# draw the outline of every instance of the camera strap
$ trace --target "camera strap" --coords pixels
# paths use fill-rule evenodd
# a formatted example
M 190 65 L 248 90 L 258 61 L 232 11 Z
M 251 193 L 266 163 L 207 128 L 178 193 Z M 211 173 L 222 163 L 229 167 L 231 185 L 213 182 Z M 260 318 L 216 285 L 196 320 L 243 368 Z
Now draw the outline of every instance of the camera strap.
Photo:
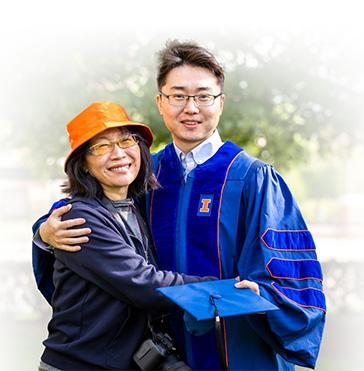
M 147 330 L 149 331 L 152 338 L 154 340 L 156 336 L 156 333 L 152 324 L 153 321 L 152 316 L 150 312 L 147 312 L 148 322 L 148 326 Z
M 213 306 L 215 310 L 214 309 L 215 325 L 215 331 L 217 344 L 219 360 L 220 362 L 220 367 L 222 371 L 228 371 L 228 370 L 224 348 L 222 337 L 221 325 L 219 312 L 215 303 L 215 299 L 213 295 L 210 295 L 210 302 Z

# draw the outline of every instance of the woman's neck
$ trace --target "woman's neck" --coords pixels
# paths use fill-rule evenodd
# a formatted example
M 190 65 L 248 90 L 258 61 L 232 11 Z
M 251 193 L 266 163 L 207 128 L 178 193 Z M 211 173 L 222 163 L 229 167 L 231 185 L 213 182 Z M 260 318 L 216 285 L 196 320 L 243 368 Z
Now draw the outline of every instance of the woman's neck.
M 121 190 L 119 191 L 121 192 L 115 192 L 105 191 L 104 189 L 104 195 L 109 199 L 113 201 L 126 199 L 127 197 L 127 190 L 123 190 L 125 189 Z

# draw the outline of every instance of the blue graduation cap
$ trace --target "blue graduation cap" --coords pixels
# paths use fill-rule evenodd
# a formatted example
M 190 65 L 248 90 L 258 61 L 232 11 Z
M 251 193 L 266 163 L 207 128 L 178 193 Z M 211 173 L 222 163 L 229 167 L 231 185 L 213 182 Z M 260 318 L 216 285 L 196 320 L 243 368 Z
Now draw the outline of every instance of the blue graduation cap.
M 218 310 L 220 317 L 225 317 L 250 314 L 270 311 L 280 309 L 250 289 L 241 289 L 234 286 L 238 282 L 234 279 L 226 279 L 224 280 L 219 280 L 189 284 L 159 288 L 157 290 L 162 293 L 191 315 L 198 321 L 215 318 L 215 309 Z
M 222 337 L 220 317 L 225 317 L 265 312 L 280 309 L 251 290 L 236 288 L 235 285 L 237 281 L 234 279 L 226 279 L 190 284 L 158 288 L 158 290 L 183 309 L 198 321 L 208 320 L 215 318 L 215 328 L 220 367 L 222 371 L 228 371 Z

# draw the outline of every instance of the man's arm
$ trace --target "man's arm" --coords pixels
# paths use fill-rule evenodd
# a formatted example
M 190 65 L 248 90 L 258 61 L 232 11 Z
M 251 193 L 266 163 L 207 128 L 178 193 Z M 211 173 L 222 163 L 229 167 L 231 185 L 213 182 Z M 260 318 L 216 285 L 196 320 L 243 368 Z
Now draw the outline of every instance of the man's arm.
M 247 233 L 238 263 L 240 277 L 258 283 L 261 296 L 279 307 L 280 311 L 269 312 L 264 316 L 252 315 L 248 317 L 249 322 L 254 331 L 258 334 L 287 361 L 301 366 L 314 368 L 320 346 L 325 321 L 326 307 L 325 298 L 322 288 L 322 273 L 320 265 L 317 259 L 315 244 L 294 198 L 287 185 L 278 173 L 268 166 L 264 166 L 256 171 L 247 181 L 244 191 L 244 202 L 246 206 L 246 213 L 242 218 Z
M 79 226 L 85 223 L 85 219 L 80 218 L 62 221 L 62 216 L 72 208 L 70 203 L 55 210 L 50 214 L 49 218 L 40 225 L 39 230 L 40 237 L 42 241 L 61 250 L 72 251 L 78 251 L 82 248 L 78 244 L 87 243 L 89 239 L 86 235 L 92 232 L 89 228 L 85 228 L 69 229 L 72 227 Z

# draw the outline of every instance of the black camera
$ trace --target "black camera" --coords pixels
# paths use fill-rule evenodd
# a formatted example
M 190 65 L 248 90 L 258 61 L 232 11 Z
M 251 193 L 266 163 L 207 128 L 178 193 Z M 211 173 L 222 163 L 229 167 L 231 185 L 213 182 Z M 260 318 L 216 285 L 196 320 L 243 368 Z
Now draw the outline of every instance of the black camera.
M 134 353 L 133 358 L 136 363 L 141 370 L 165 370 L 172 371 L 176 370 L 181 371 L 191 371 L 191 368 L 182 361 L 176 352 L 176 349 L 173 344 L 172 340 L 168 334 L 158 333 L 153 333 L 153 339 L 148 339 L 144 341 L 136 352 Z

